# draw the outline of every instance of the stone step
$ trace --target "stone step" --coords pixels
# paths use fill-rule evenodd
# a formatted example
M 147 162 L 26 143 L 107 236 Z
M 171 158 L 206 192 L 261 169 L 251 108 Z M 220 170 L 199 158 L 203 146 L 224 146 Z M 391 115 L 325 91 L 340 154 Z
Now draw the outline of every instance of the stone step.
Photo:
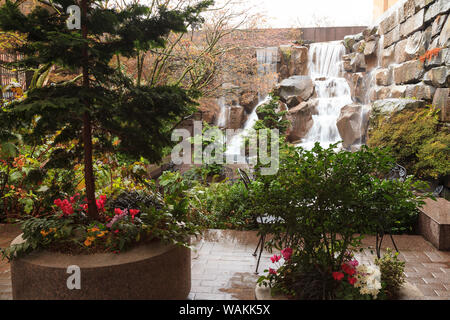
M 422 236 L 433 244 L 437 249 L 441 250 L 450 251 L 450 201 L 443 198 L 437 198 L 437 202 L 431 199 L 427 199 L 425 204 L 422 208 L 419 215 L 419 231 Z

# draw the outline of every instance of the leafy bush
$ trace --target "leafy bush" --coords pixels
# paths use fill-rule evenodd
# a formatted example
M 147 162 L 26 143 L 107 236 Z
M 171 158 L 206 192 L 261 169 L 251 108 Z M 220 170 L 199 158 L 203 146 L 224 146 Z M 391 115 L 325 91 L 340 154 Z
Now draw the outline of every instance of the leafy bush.
M 375 114 L 372 116 L 369 134 L 368 145 L 378 147 L 389 148 L 398 163 L 404 166 L 410 172 L 419 178 L 424 179 L 432 178 L 433 179 L 441 178 L 450 175 L 450 128 L 439 122 L 439 118 L 438 111 L 432 107 L 424 108 L 408 109 L 391 115 Z
M 380 268 L 381 274 L 381 279 L 383 288 L 388 298 L 395 298 L 403 284 L 405 283 L 405 273 L 404 275 L 405 262 L 398 260 L 398 253 L 394 254 L 390 248 L 388 248 L 382 258 L 376 259 L 375 264 Z
M 44 249 L 57 252 L 81 254 L 86 253 L 111 252 L 118 253 L 140 243 L 156 240 L 179 245 L 186 246 L 188 237 L 197 234 L 198 228 L 181 216 L 176 217 L 173 213 L 173 206 L 166 205 L 156 191 L 145 194 L 138 192 L 129 192 L 109 201 L 106 196 L 100 196 L 96 201 L 97 208 L 101 215 L 99 221 L 90 221 L 88 216 L 86 199 L 77 194 L 67 199 L 57 199 L 52 212 L 43 217 L 32 217 L 23 220 L 21 224 L 25 242 L 11 246 L 0 251 L 4 259 L 10 260 L 23 255 L 32 251 Z
M 267 247 L 279 249 L 289 247 L 293 249 L 288 276 L 283 275 L 277 285 L 290 292 L 295 291 L 295 296 L 308 297 L 314 291 L 320 293 L 320 299 L 334 298 L 336 293 L 332 273 L 341 270 L 343 264 L 347 262 L 350 252 L 361 245 L 362 234 L 372 233 L 382 229 L 386 231 L 393 227 L 401 216 L 415 214 L 417 207 L 423 204 L 422 197 L 416 196 L 412 191 L 417 184 L 410 178 L 403 183 L 398 181 L 387 181 L 382 178 L 392 166 L 393 159 L 381 150 L 364 147 L 358 152 L 335 151 L 336 145 L 324 149 L 317 143 L 311 151 L 284 145 L 280 151 L 280 168 L 277 175 L 260 177 L 252 186 L 251 198 L 255 214 L 273 216 L 278 222 L 266 225 L 262 231 L 273 234 L 273 238 L 267 243 Z M 303 274 L 312 279 L 311 286 L 294 288 L 292 284 L 303 281 Z
M 232 183 L 228 181 L 223 182 L 213 183 L 207 186 L 198 183 L 192 186 L 187 193 L 189 200 L 189 214 L 190 220 L 206 228 L 221 229 L 255 229 L 255 217 L 252 212 L 251 204 L 249 201 L 249 193 L 242 182 Z

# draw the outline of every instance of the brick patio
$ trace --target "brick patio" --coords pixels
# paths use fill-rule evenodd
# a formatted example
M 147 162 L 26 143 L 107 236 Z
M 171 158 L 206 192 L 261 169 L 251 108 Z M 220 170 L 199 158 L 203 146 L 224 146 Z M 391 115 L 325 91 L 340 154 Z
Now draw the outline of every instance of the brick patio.
M 192 289 L 189 298 L 196 300 L 214 300 L 219 299 L 230 300 L 253 300 L 256 280 L 258 276 L 254 274 L 256 263 L 256 258 L 252 256 L 258 240 L 256 232 L 250 232 L 209 230 L 202 238 L 194 242 L 194 249 L 192 257 Z M 400 256 L 402 260 L 406 261 L 406 271 L 407 281 L 416 285 L 424 295 L 423 299 L 431 299 L 450 300 L 450 252 L 438 251 L 428 242 L 420 236 L 396 236 L 396 242 L 401 252 Z M 0 262 L 0 299 L 12 299 L 9 266 L 4 262 Z M 0 246 L 6 246 L 14 237 L 16 233 L 10 232 L 0 235 Z M 365 250 L 358 258 L 363 264 L 374 260 L 370 250 Z M 261 259 L 260 272 L 264 270 L 270 264 L 270 253 L 265 253 Z M 374 245 L 374 237 L 367 237 L 364 241 L 364 247 L 369 248 Z M 391 241 L 386 239 L 383 247 L 393 247 Z

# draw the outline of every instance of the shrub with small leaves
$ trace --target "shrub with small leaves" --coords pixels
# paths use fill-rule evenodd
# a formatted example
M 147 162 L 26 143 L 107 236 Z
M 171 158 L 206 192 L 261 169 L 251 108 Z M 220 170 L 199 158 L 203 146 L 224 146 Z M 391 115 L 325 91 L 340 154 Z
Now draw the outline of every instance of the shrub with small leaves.
M 388 248 L 382 258 L 376 259 L 375 264 L 380 268 L 382 285 L 385 293 L 389 299 L 395 298 L 395 297 L 402 286 L 405 282 L 404 267 L 405 269 L 405 262 L 398 260 L 398 252 L 394 253 Z

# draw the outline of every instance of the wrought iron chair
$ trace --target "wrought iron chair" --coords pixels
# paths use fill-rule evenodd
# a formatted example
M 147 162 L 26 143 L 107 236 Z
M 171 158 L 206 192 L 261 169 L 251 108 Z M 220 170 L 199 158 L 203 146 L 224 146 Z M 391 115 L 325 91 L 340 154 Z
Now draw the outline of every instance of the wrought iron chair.
M 386 180 L 398 180 L 402 182 L 406 181 L 407 174 L 407 170 L 402 166 L 398 164 L 395 164 L 395 165 L 391 170 L 386 177 Z M 386 235 L 386 230 L 382 227 L 381 229 L 377 231 L 376 238 L 376 249 L 377 257 L 381 259 L 381 248 L 384 236 Z M 393 236 L 390 232 L 389 235 L 396 251 L 396 252 L 400 252 L 399 251 Z M 383 221 L 380 221 L 380 226 L 384 226 Z
M 277 222 L 277 218 L 272 216 L 267 215 L 263 216 L 260 215 L 255 218 L 255 221 L 260 231 L 260 235 L 258 243 L 256 248 L 252 256 L 258 256 L 257 264 L 256 267 L 255 274 L 258 274 L 259 265 L 264 248 L 265 241 L 266 237 L 266 233 L 262 231 L 261 226 Z M 251 182 L 250 178 L 244 170 L 238 168 L 238 172 L 247 190 L 249 190 L 249 186 Z M 257 253 L 259 249 L 259 254 Z

